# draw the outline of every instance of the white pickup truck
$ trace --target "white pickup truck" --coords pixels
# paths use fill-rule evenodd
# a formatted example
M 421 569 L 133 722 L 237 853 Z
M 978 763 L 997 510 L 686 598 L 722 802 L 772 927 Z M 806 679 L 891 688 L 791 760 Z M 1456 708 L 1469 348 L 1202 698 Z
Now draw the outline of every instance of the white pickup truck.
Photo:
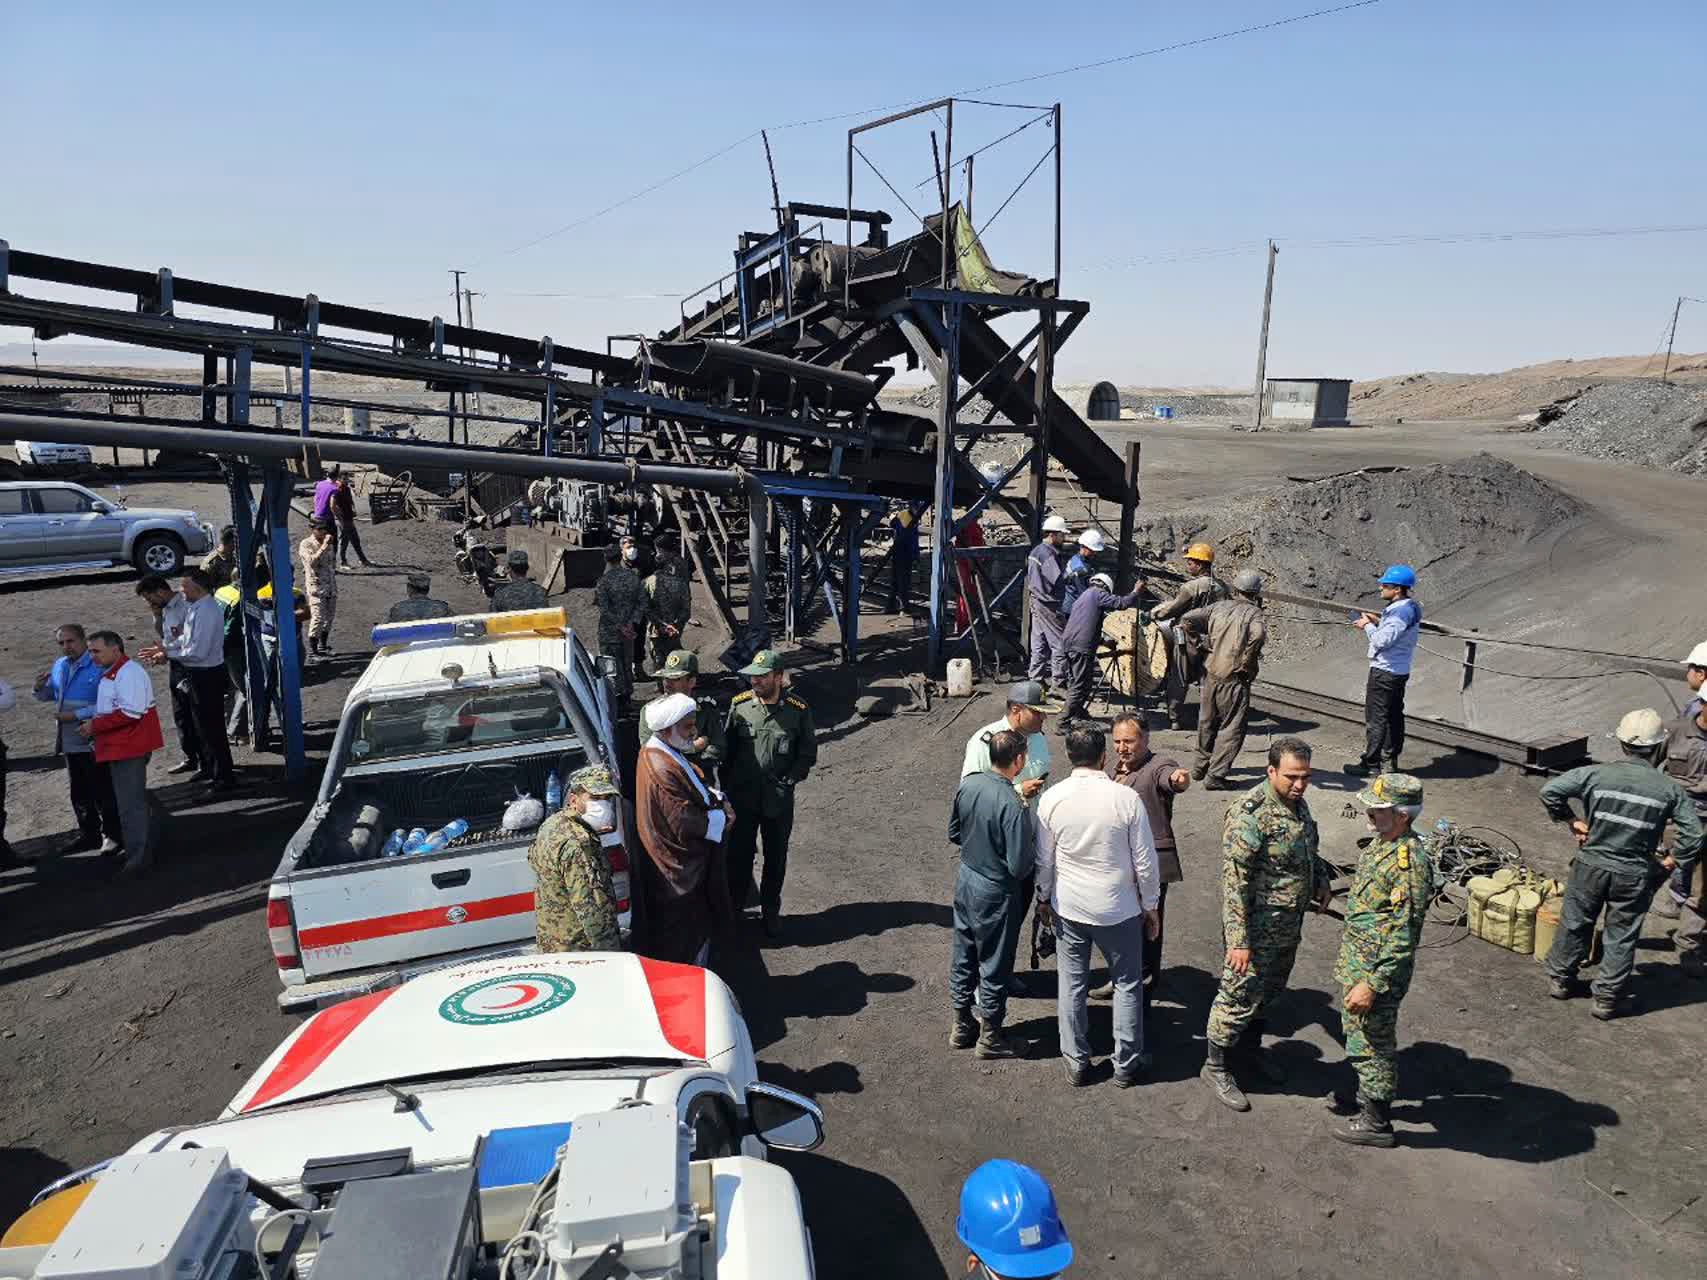
M 378 652 L 349 693 L 314 807 L 288 843 L 269 890 L 267 931 L 282 982 L 280 1010 L 297 1013 L 398 984 L 411 976 L 452 963 L 520 953 L 534 944 L 534 877 L 526 856 L 534 830 L 504 831 L 505 808 L 522 793 L 543 801 L 553 771 L 563 785 L 583 765 L 602 763 L 620 778 L 608 682 L 568 625 L 562 609 L 417 621 L 375 627 Z M 456 818 L 468 823 L 468 831 L 437 852 L 384 856 L 383 848 L 394 829 L 436 831 Z M 625 935 L 629 925 L 629 869 L 622 826 L 605 837 Z

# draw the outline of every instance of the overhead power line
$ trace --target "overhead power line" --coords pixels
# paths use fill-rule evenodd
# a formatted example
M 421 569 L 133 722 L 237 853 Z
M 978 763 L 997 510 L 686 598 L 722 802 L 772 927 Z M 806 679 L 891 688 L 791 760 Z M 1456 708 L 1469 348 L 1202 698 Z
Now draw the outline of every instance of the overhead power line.
M 946 96 L 965 100 L 969 95 L 1091 71 L 1168 53 L 1211 44 L 1377 5 L 1382 0 L 1356 0 L 1347 3 L 1156 47 L 963 89 Z M 673 173 L 555 229 L 475 261 L 475 267 L 522 252 L 584 226 L 641 199 L 760 137 L 765 128 L 751 131 Z M 765 126 L 772 132 L 806 128 L 853 118 L 924 105 L 936 99 L 922 98 Z M 1025 104 L 984 103 L 989 106 L 1018 107 Z

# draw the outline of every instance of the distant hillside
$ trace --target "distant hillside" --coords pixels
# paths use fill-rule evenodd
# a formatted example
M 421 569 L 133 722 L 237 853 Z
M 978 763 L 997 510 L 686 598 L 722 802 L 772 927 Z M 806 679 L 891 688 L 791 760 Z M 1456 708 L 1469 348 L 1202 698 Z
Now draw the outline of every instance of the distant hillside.
M 1420 372 L 1353 383 L 1350 413 L 1355 421 L 1378 421 L 1396 418 L 1508 418 L 1534 412 L 1555 401 L 1610 381 L 1644 377 L 1658 379 L 1662 363 L 1659 357 L 1625 356 L 1546 362 L 1490 374 Z M 1675 381 L 1707 384 L 1707 354 L 1677 354 L 1672 357 L 1671 376 Z

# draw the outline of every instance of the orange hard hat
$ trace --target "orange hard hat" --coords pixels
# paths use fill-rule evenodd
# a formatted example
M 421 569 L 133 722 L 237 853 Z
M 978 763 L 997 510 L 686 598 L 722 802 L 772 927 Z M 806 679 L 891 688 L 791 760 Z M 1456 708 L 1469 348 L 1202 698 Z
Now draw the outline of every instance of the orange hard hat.
M 1214 563 L 1214 550 L 1210 544 L 1203 542 L 1198 542 L 1190 545 L 1183 554 L 1184 558 L 1205 563 Z

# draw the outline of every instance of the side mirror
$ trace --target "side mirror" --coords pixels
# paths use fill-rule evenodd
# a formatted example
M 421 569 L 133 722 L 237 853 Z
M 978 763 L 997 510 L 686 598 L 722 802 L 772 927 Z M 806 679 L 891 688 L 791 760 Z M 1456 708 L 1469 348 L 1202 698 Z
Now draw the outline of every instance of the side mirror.
M 104 500 L 96 500 L 93 505 L 93 512 L 100 514 L 111 514 L 115 509 L 112 504 Z
M 617 676 L 619 671 L 617 659 L 613 655 L 600 654 L 595 657 L 596 669 L 601 677 L 614 680 Z
M 751 1131 L 768 1147 L 785 1150 L 809 1151 L 817 1147 L 824 1141 L 823 1115 L 819 1106 L 803 1096 L 775 1085 L 756 1083 L 747 1088 L 745 1095 Z

